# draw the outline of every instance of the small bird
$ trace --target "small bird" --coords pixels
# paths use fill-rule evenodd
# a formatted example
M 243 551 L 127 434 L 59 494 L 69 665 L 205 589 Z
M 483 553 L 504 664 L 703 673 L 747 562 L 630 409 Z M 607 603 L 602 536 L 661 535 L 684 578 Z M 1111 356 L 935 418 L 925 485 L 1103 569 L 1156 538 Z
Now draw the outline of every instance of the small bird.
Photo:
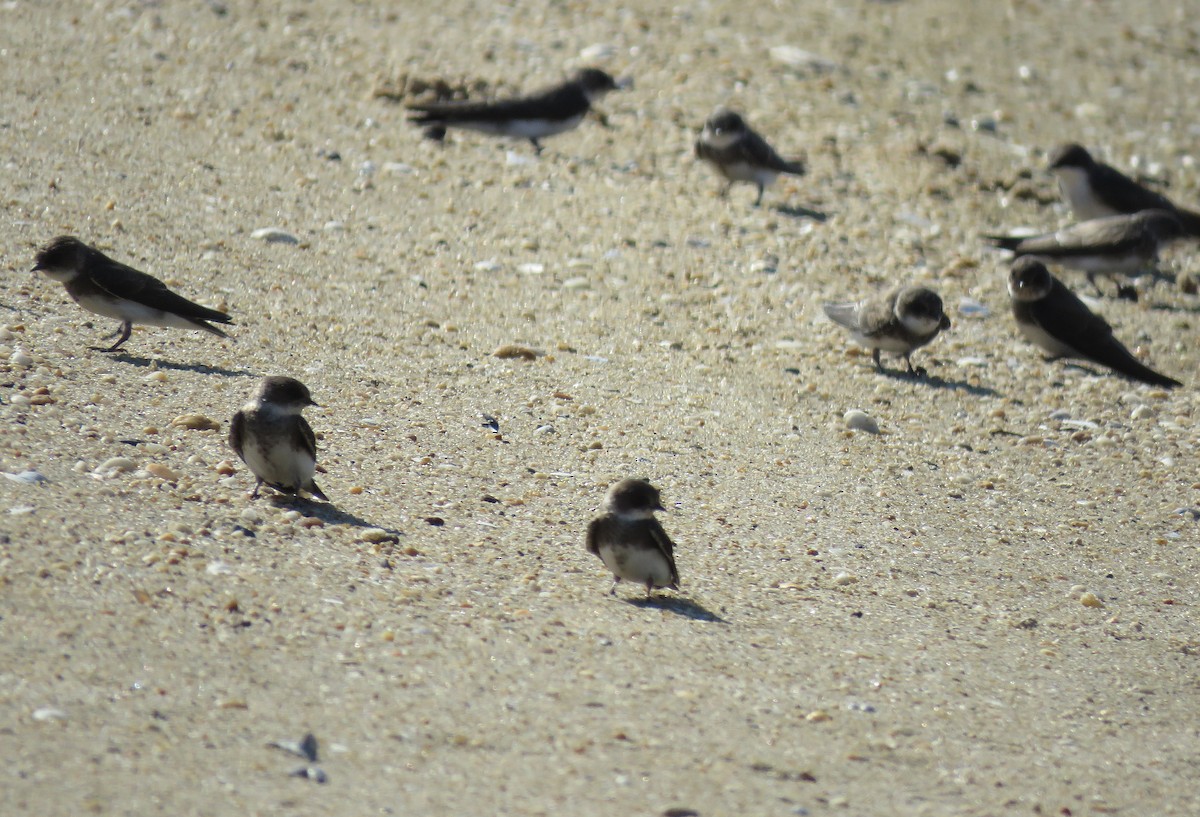
M 228 314 L 196 304 L 170 290 L 165 284 L 154 277 L 118 262 L 72 236 L 61 236 L 52 240 L 38 252 L 33 272 L 44 272 L 50 279 L 63 283 L 70 297 L 82 307 L 95 314 L 122 321 L 120 336 L 116 343 L 101 351 L 114 352 L 130 338 L 133 324 L 204 330 L 220 337 L 228 337 L 225 332 L 208 322 L 233 323 Z
M 1048 164 L 1050 170 L 1058 179 L 1061 194 L 1077 220 L 1083 221 L 1117 215 L 1129 215 L 1145 210 L 1163 210 L 1176 216 L 1186 234 L 1200 237 L 1200 214 L 1178 207 L 1166 197 L 1144 186 L 1107 164 L 1096 161 L 1084 147 L 1074 143 L 1058 146 L 1050 153 Z
M 485 133 L 529 140 L 538 154 L 542 151 L 541 139 L 571 130 L 578 126 L 596 101 L 609 92 L 628 86 L 628 81 L 618 82 L 602 69 L 586 68 L 579 71 L 568 81 L 525 97 L 489 102 L 440 102 L 408 105 L 408 109 L 415 114 L 408 120 L 425 128 L 427 137 L 441 140 L 447 128 L 461 128 Z
M 758 193 L 753 206 L 759 206 L 766 187 L 771 185 L 780 174 L 805 175 L 806 169 L 802 160 L 787 161 L 781 158 L 771 146 L 745 122 L 742 116 L 731 110 L 722 107 L 717 109 L 708 119 L 695 145 L 695 155 L 702 160 L 710 163 L 728 180 L 720 195 L 726 196 L 735 182 L 749 182 L 756 185 Z
M 1008 287 L 1014 317 L 1023 336 L 1055 358 L 1066 357 L 1082 359 L 1104 366 L 1130 378 L 1153 385 L 1169 388 L 1179 387 L 1181 382 L 1152 370 L 1141 363 L 1113 335 L 1111 326 L 1101 317 L 1090 310 L 1081 300 L 1050 273 L 1043 263 L 1033 257 L 1027 256 L 1015 259 L 1010 273 Z
M 301 413 L 305 407 L 319 405 L 312 399 L 309 389 L 301 382 L 290 377 L 270 376 L 261 381 L 254 395 L 232 418 L 229 440 L 230 445 L 257 478 L 251 497 L 257 497 L 263 483 L 281 492 L 297 495 L 302 490 L 324 501 L 329 500 L 313 480 L 316 464 L 316 443 L 314 431 Z
M 944 311 L 942 299 L 935 291 L 922 286 L 900 286 L 881 296 L 870 297 L 858 302 L 825 303 L 824 311 L 831 320 L 850 331 L 855 342 L 873 350 L 872 358 L 878 370 L 884 371 L 879 357 L 882 351 L 904 355 L 909 373 L 922 374 L 923 370 L 913 368 L 910 357 L 912 352 L 930 342 L 941 332 L 950 328 L 951 323 Z
M 611 487 L 607 494 L 605 503 L 606 513 L 590 522 L 587 532 L 586 545 L 588 552 L 598 555 L 615 577 L 610 593 L 615 595 L 617 584 L 623 579 L 645 585 L 648 598 L 656 586 L 679 590 L 679 578 L 673 555 L 673 543 L 655 517 L 653 512 L 663 510 L 659 491 L 646 480 L 623 479 Z
M 1112 276 L 1121 275 L 1128 276 L 1154 266 L 1161 248 L 1182 235 L 1180 222 L 1172 213 L 1162 210 L 1146 210 L 1130 215 L 1109 216 L 1076 223 L 1052 233 L 1030 236 L 984 235 L 985 239 L 1004 249 L 1012 251 L 1017 257 L 1030 255 L 1084 272 L 1098 295 L 1103 295 L 1095 279 L 1096 275 Z M 1136 291 L 1122 285 L 1118 295 L 1136 300 Z

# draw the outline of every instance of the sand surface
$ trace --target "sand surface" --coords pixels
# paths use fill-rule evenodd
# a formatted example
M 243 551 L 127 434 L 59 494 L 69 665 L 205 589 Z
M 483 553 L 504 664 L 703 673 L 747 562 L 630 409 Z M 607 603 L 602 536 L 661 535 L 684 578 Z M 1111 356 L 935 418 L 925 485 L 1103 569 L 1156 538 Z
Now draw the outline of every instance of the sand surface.
M 885 2 L 556 4 L 13 0 L 0 8 L 0 164 L 5 215 L 0 306 L 0 471 L 41 473 L 43 483 L 0 482 L 0 813 L 41 815 L 664 815 L 1067 815 L 1199 814 L 1200 526 L 1186 510 L 1200 507 L 1198 299 L 1168 282 L 1142 282 L 1142 300 L 1099 303 L 1120 337 L 1186 386 L 1170 393 L 1043 358 L 1017 336 L 1007 305 L 1004 256 L 979 241 L 980 232 L 1068 223 L 1043 157 L 1058 142 L 1078 140 L 1117 166 L 1152 177 L 1179 202 L 1199 203 L 1200 23 L 1183 2 Z M 538 88 L 587 63 L 637 82 L 600 104 L 604 117 L 546 142 L 546 152 L 469 133 L 427 142 L 387 96 L 412 78 L 478 81 L 509 90 Z M 199 332 L 138 328 L 121 356 L 91 350 L 114 325 L 73 305 L 60 285 L 29 273 L 37 247 L 67 232 L 235 317 L 229 342 Z M 312 388 L 327 504 L 247 499 L 252 479 L 224 443 L 230 417 L 265 373 L 294 375 Z M 643 475 L 662 489 L 684 588 L 646 605 L 628 584 L 617 590 L 582 540 L 610 482 Z M 955 327 L 915 357 L 929 379 L 884 376 L 821 314 L 821 301 L 858 297 L 907 279 L 941 291 Z M 758 210 L 744 185 L 722 200 L 718 178 L 690 155 L 701 121 L 719 102 L 738 107 L 785 155 L 806 155 L 810 175 L 772 186 Z M 316 735 L 326 785 L 288 775 L 305 762 L 267 744 Z M 1194 276 L 1195 245 L 1172 248 L 1163 269 Z M 882 434 L 846 432 L 847 409 L 869 412 Z M 493 356 L 506 343 L 537 350 L 533 361 Z M 215 420 L 218 431 L 172 425 L 187 413 Z M 273 226 L 300 243 L 268 243 L 252 233 Z

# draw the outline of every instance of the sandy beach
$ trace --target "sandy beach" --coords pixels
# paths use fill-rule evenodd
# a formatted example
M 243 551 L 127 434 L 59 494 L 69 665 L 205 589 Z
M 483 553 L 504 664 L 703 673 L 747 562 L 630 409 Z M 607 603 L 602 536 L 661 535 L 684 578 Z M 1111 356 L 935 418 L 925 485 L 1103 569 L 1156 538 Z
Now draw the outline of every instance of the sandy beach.
M 13 0 L 0 5 L 0 161 L 7 218 L 0 288 L 0 526 L 0 813 L 39 815 L 573 815 L 1188 815 L 1200 813 L 1200 634 L 1199 297 L 1186 291 L 1200 270 L 1194 241 L 1167 249 L 1160 279 L 1138 278 L 1139 299 L 1091 301 L 1139 358 L 1185 384 L 1169 391 L 1045 357 L 1018 335 L 1005 290 L 1009 261 L 980 234 L 1068 225 L 1045 152 L 1071 140 L 1185 205 L 1199 207 L 1200 22 L 1183 2 L 888 2 L 543 4 L 439 3 Z M 632 80 L 577 129 L 532 146 L 454 130 L 438 145 L 404 120 L 410 90 L 433 80 L 506 94 L 541 88 L 588 64 Z M 68 233 L 234 317 L 229 337 L 140 326 L 117 355 L 94 350 L 118 324 L 81 310 L 55 281 L 30 273 L 39 246 Z M 329 503 L 246 497 L 255 480 L 226 444 L 230 419 L 266 374 L 300 378 L 321 407 L 308 410 Z M 679 593 L 612 585 L 583 539 L 612 482 L 642 476 L 661 489 L 682 583 Z M 824 301 L 857 299 L 906 281 L 939 291 L 954 326 L 912 357 L 927 377 L 883 373 L 820 309 Z M 749 184 L 720 197 L 721 179 L 692 155 L 702 122 L 719 103 L 736 108 L 784 155 L 805 157 L 808 175 L 780 178 L 756 209 Z M 847 430 L 843 415 L 856 408 L 877 421 L 880 434 Z M 288 752 L 309 733 L 317 739 L 316 761 Z M 1059 271 L 1065 283 L 1087 294 L 1082 274 Z

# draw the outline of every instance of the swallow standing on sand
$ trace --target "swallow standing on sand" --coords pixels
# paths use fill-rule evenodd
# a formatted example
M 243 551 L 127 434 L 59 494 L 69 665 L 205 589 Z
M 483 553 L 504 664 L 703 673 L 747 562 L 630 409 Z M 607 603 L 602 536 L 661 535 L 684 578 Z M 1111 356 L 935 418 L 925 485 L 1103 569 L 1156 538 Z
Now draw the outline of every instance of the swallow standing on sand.
M 90 312 L 122 322 L 119 340 L 103 351 L 114 352 L 130 338 L 133 323 L 157 326 L 204 330 L 221 337 L 228 337 L 225 332 L 208 322 L 232 323 L 228 314 L 196 304 L 177 294 L 156 278 L 118 262 L 73 237 L 62 236 L 52 240 L 37 253 L 34 272 L 41 271 L 53 280 L 63 283 L 70 297 L 78 304 Z
M 1101 317 L 1092 312 L 1081 300 L 1048 271 L 1037 258 L 1027 256 L 1016 259 L 1010 273 L 1008 287 L 1014 317 L 1023 336 L 1055 358 L 1066 357 L 1087 360 L 1144 383 L 1169 388 L 1181 386 L 1180 382 L 1152 370 L 1140 362 L 1113 335 L 1111 326 Z
M 1130 215 L 1108 216 L 1074 224 L 1052 233 L 1025 237 L 1017 236 L 985 235 L 986 239 L 1018 256 L 1032 255 L 1053 263 L 1084 271 L 1097 294 L 1102 294 L 1095 280 L 1096 274 L 1108 276 L 1121 275 L 1129 276 L 1152 267 L 1157 260 L 1160 248 L 1182 235 L 1180 222 L 1172 213 L 1162 210 L 1146 210 Z M 1136 292 L 1130 287 L 1121 287 L 1119 295 L 1136 300 Z
M 426 136 L 441 140 L 447 128 L 461 128 L 485 133 L 529 140 L 538 154 L 542 151 L 541 139 L 571 130 L 578 126 L 596 101 L 608 92 L 629 86 L 627 81 L 618 82 L 606 72 L 593 68 L 586 68 L 579 71 L 568 81 L 526 97 L 490 102 L 440 102 L 408 105 L 409 110 L 415 113 L 409 120 L 426 128 Z
M 759 207 L 765 189 L 781 174 L 804 175 L 806 171 L 803 161 L 786 161 L 735 112 L 724 108 L 718 108 L 708 119 L 695 145 L 695 153 L 698 158 L 712 164 L 728 182 L 720 195 L 725 196 L 735 182 L 748 182 L 756 185 L 758 194 L 754 204 Z
M 679 590 L 679 577 L 673 557 L 673 543 L 654 516 L 655 511 L 664 510 L 658 490 L 646 481 L 638 479 L 624 479 L 611 487 L 605 501 L 606 513 L 589 523 L 586 542 L 588 552 L 598 555 L 615 578 L 611 593 L 615 594 L 617 584 L 623 579 L 645 585 L 648 597 L 657 586 Z
M 1082 221 L 1116 215 L 1130 215 L 1145 210 L 1163 210 L 1176 216 L 1186 234 L 1200 237 L 1200 214 L 1178 207 L 1166 197 L 1140 184 L 1109 165 L 1097 161 L 1080 145 L 1072 143 L 1060 146 L 1050 153 L 1048 164 L 1050 170 L 1058 179 L 1060 190 L 1076 219 Z
M 301 413 L 304 408 L 317 405 L 306 386 L 291 377 L 272 376 L 262 379 L 253 397 L 233 417 L 230 429 L 229 443 L 236 453 L 255 475 L 257 480 L 251 496 L 256 498 L 263 483 L 281 492 L 295 494 L 302 490 L 322 500 L 329 500 L 313 480 L 316 464 L 316 442 L 314 432 Z
M 910 358 L 911 353 L 930 342 L 942 331 L 950 328 L 950 319 L 946 316 L 940 296 L 931 289 L 921 286 L 901 286 L 882 296 L 871 297 L 858 302 L 826 303 L 823 310 L 831 320 L 850 331 L 855 342 L 873 350 L 872 358 L 878 370 L 884 371 L 879 357 L 882 351 L 903 355 L 910 373 L 920 374 L 922 370 L 913 369 Z

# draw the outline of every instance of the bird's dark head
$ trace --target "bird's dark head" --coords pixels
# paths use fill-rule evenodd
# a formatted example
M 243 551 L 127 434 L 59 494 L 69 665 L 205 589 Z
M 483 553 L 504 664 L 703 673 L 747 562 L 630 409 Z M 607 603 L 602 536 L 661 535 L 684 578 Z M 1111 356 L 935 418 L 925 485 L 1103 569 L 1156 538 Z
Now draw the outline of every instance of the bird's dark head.
M 49 242 L 37 253 L 33 272 L 42 272 L 54 280 L 64 281 L 74 277 L 82 268 L 91 250 L 88 246 L 73 236 L 60 236 Z
M 627 478 L 613 485 L 607 494 L 606 505 L 609 511 L 620 516 L 637 517 L 649 517 L 655 511 L 664 509 L 661 503 L 659 491 L 646 480 Z
M 1055 148 L 1048 154 L 1048 167 L 1051 171 L 1068 168 L 1086 169 L 1095 164 L 1094 159 L 1084 147 L 1076 143 L 1068 143 Z
M 911 331 L 920 335 L 926 335 L 950 328 L 950 319 L 945 315 L 943 302 L 939 295 L 931 289 L 921 286 L 911 286 L 904 289 L 898 294 L 894 308 L 895 316 Z
M 601 69 L 591 68 L 584 68 L 577 72 L 575 79 L 583 89 L 589 100 L 593 101 L 612 91 L 627 87 L 630 83 L 625 80 L 619 83 L 609 74 Z
M 741 115 L 732 110 L 723 107 L 717 109 L 706 121 L 705 127 L 713 136 L 720 137 L 736 136 L 746 131 L 746 124 Z
M 256 397 L 260 403 L 269 404 L 283 410 L 297 412 L 308 406 L 315 406 L 319 405 L 312 399 L 309 389 L 302 383 L 294 378 L 283 376 L 272 376 L 264 378 L 260 383 Z
M 1052 289 L 1054 278 L 1042 262 L 1031 256 L 1023 256 L 1016 259 L 1011 268 L 1008 285 L 1009 296 L 1013 301 L 1032 302 L 1044 298 Z

